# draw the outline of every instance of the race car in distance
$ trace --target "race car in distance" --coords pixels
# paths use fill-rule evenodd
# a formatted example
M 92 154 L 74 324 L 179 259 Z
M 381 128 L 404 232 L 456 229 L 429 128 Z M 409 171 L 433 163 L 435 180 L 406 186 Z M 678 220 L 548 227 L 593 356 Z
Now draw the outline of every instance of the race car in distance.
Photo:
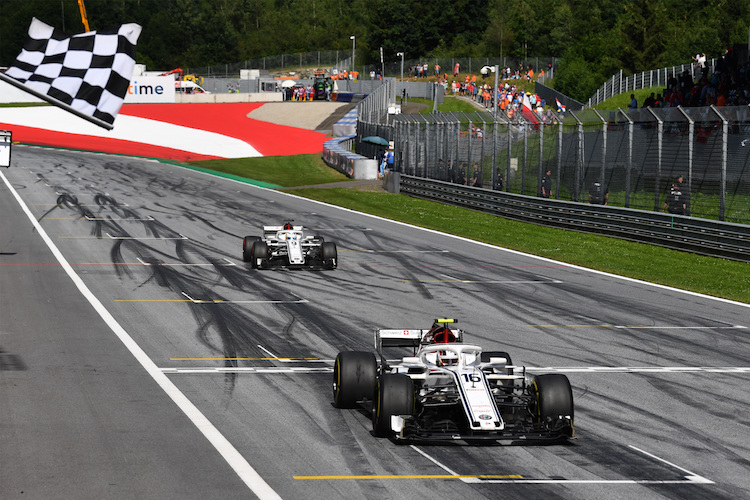
M 357 351 L 341 351 L 336 358 L 333 376 L 333 397 L 336 408 L 354 408 L 358 406 L 371 410 L 373 431 L 376 436 L 407 440 L 558 440 L 563 441 L 574 436 L 573 420 L 574 412 L 572 391 L 568 378 L 562 374 L 527 375 L 525 367 L 514 366 L 508 353 L 500 351 L 484 351 L 477 345 L 464 343 L 464 331 L 449 327 L 455 319 L 436 319 L 431 329 L 381 329 L 375 331 L 375 345 L 378 356 L 371 352 Z M 385 359 L 383 348 L 410 347 L 413 354 L 391 363 Z
M 295 226 L 290 221 L 281 226 L 263 226 L 263 237 L 251 236 L 246 236 L 243 241 L 243 261 L 250 263 L 252 268 L 293 267 L 306 267 L 332 269 L 337 268 L 337 250 L 335 242 L 324 242 L 324 238 L 316 235 L 306 235 L 302 226 Z

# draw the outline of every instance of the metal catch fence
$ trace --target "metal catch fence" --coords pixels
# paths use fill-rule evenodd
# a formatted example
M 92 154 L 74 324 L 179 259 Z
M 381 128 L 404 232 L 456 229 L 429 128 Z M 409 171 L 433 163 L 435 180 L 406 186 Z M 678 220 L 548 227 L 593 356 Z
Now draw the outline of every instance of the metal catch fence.
M 397 171 L 410 175 L 532 196 L 538 196 L 544 172 L 551 171 L 551 198 L 588 203 L 590 186 L 600 179 L 608 192 L 608 204 L 650 211 L 662 211 L 673 182 L 682 177 L 681 191 L 686 204 L 685 215 L 731 222 L 750 223 L 750 107 L 712 107 L 598 111 L 591 109 L 572 111 L 559 115 L 548 112 L 534 124 L 519 114 L 511 121 L 499 113 L 486 112 L 388 116 L 386 111 L 360 113 L 358 136 L 378 135 L 394 141 Z M 392 96 L 385 84 L 377 102 L 387 102 Z

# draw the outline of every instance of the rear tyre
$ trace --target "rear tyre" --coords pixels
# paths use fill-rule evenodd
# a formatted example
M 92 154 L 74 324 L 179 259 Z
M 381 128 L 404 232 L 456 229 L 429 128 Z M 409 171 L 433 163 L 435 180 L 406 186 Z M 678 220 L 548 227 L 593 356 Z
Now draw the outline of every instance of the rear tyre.
M 326 269 L 335 269 L 337 266 L 337 248 L 335 242 L 323 242 L 321 246 L 321 256 L 323 264 Z
M 335 362 L 333 376 L 333 393 L 334 405 L 338 408 L 355 408 L 358 401 L 365 399 L 373 400 L 377 378 L 377 362 L 374 354 L 369 352 L 353 351 L 342 351 L 338 355 Z
M 393 437 L 393 432 L 391 426 L 391 416 L 398 415 L 413 415 L 415 398 L 414 385 L 412 381 L 406 374 L 391 374 L 387 373 L 378 378 L 377 391 L 372 416 L 374 434 L 378 437 Z
M 539 423 L 544 423 L 554 428 L 560 426 L 560 434 L 571 436 L 573 429 L 574 408 L 572 390 L 567 376 L 560 374 L 545 374 L 537 376 L 531 386 L 537 399 L 537 412 L 536 416 Z
M 251 252 L 252 248 L 254 242 L 261 240 L 261 238 L 256 236 L 246 236 L 243 240 L 243 250 L 242 257 L 244 262 L 249 262 L 252 260 L 252 256 Z
M 258 240 L 253 243 L 251 249 L 251 268 L 261 268 L 265 264 L 266 264 L 269 258 L 269 252 L 268 245 L 263 241 Z

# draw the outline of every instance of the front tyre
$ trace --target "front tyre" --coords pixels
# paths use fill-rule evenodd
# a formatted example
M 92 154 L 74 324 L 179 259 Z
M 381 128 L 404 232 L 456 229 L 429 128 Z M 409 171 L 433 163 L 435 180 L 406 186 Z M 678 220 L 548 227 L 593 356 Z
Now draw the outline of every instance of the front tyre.
M 335 269 L 337 266 L 337 248 L 335 242 L 323 242 L 321 245 L 321 257 L 323 264 L 326 269 Z
M 358 401 L 365 399 L 373 399 L 377 377 L 377 364 L 375 355 L 369 352 L 353 351 L 343 351 L 338 354 L 335 362 L 333 376 L 333 393 L 334 405 L 338 408 L 355 408 Z
M 268 246 L 266 242 L 258 240 L 253 243 L 251 249 L 251 256 L 250 260 L 252 268 L 260 268 L 269 260 L 270 254 Z
M 532 384 L 532 389 L 536 399 L 536 419 L 538 423 L 545 424 L 549 430 L 559 431 L 560 435 L 572 436 L 573 432 L 574 409 L 572 389 L 567 376 L 560 374 L 543 374 L 536 377 Z
M 413 381 L 407 375 L 387 373 L 378 378 L 377 391 L 372 413 L 373 431 L 376 437 L 392 437 L 394 433 L 391 427 L 391 417 L 399 415 L 413 415 L 414 410 L 415 394 Z

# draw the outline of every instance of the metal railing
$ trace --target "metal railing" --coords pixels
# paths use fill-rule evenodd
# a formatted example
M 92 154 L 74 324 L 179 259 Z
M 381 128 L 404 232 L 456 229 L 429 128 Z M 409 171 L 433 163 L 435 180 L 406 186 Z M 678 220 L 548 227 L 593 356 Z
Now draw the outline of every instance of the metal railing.
M 399 187 L 401 193 L 463 207 L 512 219 L 542 225 L 610 236 L 699 254 L 750 262 L 750 226 L 655 212 L 647 212 L 619 207 L 594 205 L 559 200 L 535 198 L 400 174 L 394 174 L 400 176 Z
M 530 121 L 518 113 L 512 118 L 491 109 L 474 113 L 435 113 L 427 115 L 388 115 L 387 106 L 395 97 L 392 87 L 385 86 L 363 102 L 359 113 L 358 136 L 378 135 L 394 141 L 397 168 L 400 173 L 464 184 L 475 184 L 524 195 L 537 195 L 545 171 L 552 171 L 552 197 L 560 200 L 587 201 L 589 187 L 599 178 L 608 187 L 610 205 L 660 212 L 673 181 L 682 176 L 682 190 L 687 196 L 687 214 L 702 218 L 750 224 L 750 106 L 671 108 L 603 111 L 588 109 L 558 115 L 548 111 Z
M 588 100 L 586 104 L 587 107 L 592 107 L 616 95 L 626 93 L 645 88 L 658 87 L 666 87 L 668 81 L 672 78 L 679 78 L 684 71 L 689 71 L 692 78 L 697 79 L 701 77 L 697 74 L 703 71 L 694 63 L 690 63 L 653 70 L 646 71 L 625 77 L 623 70 L 621 70 L 604 83 Z M 716 59 L 705 62 L 711 75 L 715 70 Z
M 220 65 L 184 68 L 186 73 L 193 73 L 206 77 L 237 78 L 243 69 L 256 69 L 269 72 L 283 72 L 303 70 L 309 68 L 347 70 L 352 70 L 352 50 L 328 50 L 269 56 Z M 448 74 L 451 79 L 457 62 L 462 74 L 479 74 L 482 67 L 489 66 L 509 67 L 513 72 L 517 69 L 531 67 L 537 76 L 541 70 L 545 70 L 545 78 L 552 78 L 558 62 L 556 57 L 531 57 L 521 58 L 499 57 L 424 57 L 415 59 L 407 59 L 403 61 L 404 78 L 419 78 L 414 68 L 428 66 L 427 76 L 434 76 L 436 64 L 440 67 L 440 75 Z M 355 69 L 359 72 L 359 80 L 369 79 L 371 71 L 390 77 L 401 77 L 402 62 L 400 57 L 393 54 L 388 57 L 388 61 L 365 64 L 359 63 Z M 361 59 L 357 56 L 355 63 Z

